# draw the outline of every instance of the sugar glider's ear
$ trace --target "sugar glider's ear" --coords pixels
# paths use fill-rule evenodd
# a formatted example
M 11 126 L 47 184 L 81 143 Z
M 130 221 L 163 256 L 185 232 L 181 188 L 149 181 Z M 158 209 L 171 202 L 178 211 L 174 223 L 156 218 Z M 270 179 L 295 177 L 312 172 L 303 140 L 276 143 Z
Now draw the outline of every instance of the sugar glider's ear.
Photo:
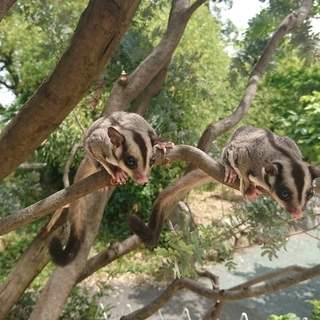
M 112 127 L 109 127 L 108 130 L 108 135 L 112 144 L 117 148 L 125 142 L 125 138 L 119 131 Z
M 149 133 L 149 136 L 151 140 L 151 142 L 153 146 L 159 143 L 163 142 L 167 140 L 168 139 L 164 137 L 160 137 L 156 135 L 153 133 Z
M 268 175 L 275 176 L 279 174 L 279 164 L 275 162 L 273 163 L 267 160 L 266 159 L 263 163 L 263 167 Z

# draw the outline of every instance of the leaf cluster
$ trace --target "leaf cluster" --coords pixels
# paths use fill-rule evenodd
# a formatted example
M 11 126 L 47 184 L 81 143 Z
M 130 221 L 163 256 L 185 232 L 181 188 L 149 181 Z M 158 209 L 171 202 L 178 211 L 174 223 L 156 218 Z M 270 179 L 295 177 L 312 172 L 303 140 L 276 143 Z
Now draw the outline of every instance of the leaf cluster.
M 0 40 L 1 45 L 0 52 L 0 64 L 2 72 L 0 78 L 0 85 L 4 86 L 13 91 L 17 98 L 17 102 L 10 110 L 14 112 L 19 109 L 36 90 L 39 85 L 44 79 L 52 68 L 66 47 L 67 43 L 73 32 L 79 15 L 84 8 L 86 1 L 78 1 L 75 3 L 70 1 L 58 2 L 53 0 L 45 1 L 33 1 L 26 3 L 17 3 L 2 22 Z
M 106 319 L 110 316 L 109 312 L 114 307 L 110 305 L 105 306 L 102 310 L 100 303 L 101 298 L 106 297 L 106 290 L 111 288 L 110 286 L 101 281 L 96 284 L 100 288 L 92 294 L 88 288 L 84 286 L 76 286 L 72 291 L 69 299 L 64 309 L 59 318 L 60 319 L 74 319 L 78 320 L 83 319 Z M 28 319 L 39 297 L 40 293 L 35 291 L 26 291 L 21 297 L 19 301 L 15 306 L 10 314 L 5 318 L 6 320 L 23 319 Z
M 233 214 L 227 214 L 219 220 L 213 221 L 211 225 L 198 225 L 196 229 L 192 231 L 188 230 L 189 226 L 176 226 L 165 233 L 165 238 L 160 247 L 156 248 L 156 253 L 164 257 L 168 261 L 170 271 L 176 276 L 186 276 L 190 277 L 195 275 L 195 263 L 202 265 L 205 261 L 212 260 L 219 262 L 224 261 L 227 268 L 230 269 L 236 268 L 233 258 L 234 252 L 241 247 L 241 241 L 239 246 L 238 241 L 242 237 L 246 237 L 248 246 L 259 245 L 261 248 L 261 256 L 267 256 L 271 260 L 278 257 L 278 253 L 281 249 L 285 249 L 292 229 L 292 224 L 288 215 L 274 200 L 269 197 L 260 197 L 256 202 L 247 202 L 235 205 Z M 309 204 L 308 213 L 312 218 L 313 210 L 313 205 L 317 206 L 318 200 L 316 199 Z
M 319 320 L 320 318 L 320 300 L 307 300 L 307 302 L 313 305 L 312 315 L 307 319 L 314 320 Z M 302 319 L 295 314 L 293 313 L 289 313 L 285 315 L 276 316 L 278 315 L 270 315 L 267 320 L 300 320 Z

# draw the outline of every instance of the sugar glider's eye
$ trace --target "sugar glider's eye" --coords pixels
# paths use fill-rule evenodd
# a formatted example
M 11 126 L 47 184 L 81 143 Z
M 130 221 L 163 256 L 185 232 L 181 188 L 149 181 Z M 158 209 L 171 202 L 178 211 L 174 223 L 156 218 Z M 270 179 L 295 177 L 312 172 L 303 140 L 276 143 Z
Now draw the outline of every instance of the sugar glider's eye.
M 155 162 L 155 156 L 153 156 L 150 160 L 150 166 L 154 166 L 153 165 Z
M 131 169 L 135 167 L 136 163 L 135 159 L 133 157 L 129 156 L 127 158 L 126 156 L 124 163 L 125 161 L 125 165 L 129 168 L 131 168 Z
M 289 201 L 291 198 L 291 193 L 289 189 L 282 187 L 283 188 L 279 188 L 276 192 L 279 198 L 284 201 Z
M 308 191 L 306 195 L 307 200 L 311 199 L 314 195 L 315 193 L 316 192 L 312 189 Z

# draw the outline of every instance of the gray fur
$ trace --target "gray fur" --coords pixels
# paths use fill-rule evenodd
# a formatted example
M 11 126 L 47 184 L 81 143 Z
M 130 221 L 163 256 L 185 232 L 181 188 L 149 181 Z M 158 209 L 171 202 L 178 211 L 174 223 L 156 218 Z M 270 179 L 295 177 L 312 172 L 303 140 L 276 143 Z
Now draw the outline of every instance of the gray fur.
M 83 140 L 83 144 L 89 158 L 97 168 L 104 167 L 113 178 L 119 183 L 124 183 L 128 175 L 137 182 L 142 184 L 147 182 L 154 159 L 154 154 L 153 145 L 161 140 L 146 120 L 139 115 L 134 113 L 118 112 L 114 112 L 95 121 L 88 129 Z M 128 166 L 128 160 L 133 162 L 134 166 Z
M 313 180 L 320 176 L 320 170 L 309 165 L 303 161 L 301 153 L 297 145 L 291 138 L 278 136 L 268 130 L 257 128 L 250 126 L 242 126 L 235 130 L 222 154 L 222 162 L 226 169 L 225 180 L 233 183 L 238 176 L 240 180 L 240 190 L 246 199 L 251 201 L 256 200 L 261 192 L 261 188 L 265 189 L 288 213 L 297 218 L 302 217 L 302 213 L 305 208 L 308 201 L 313 196 Z

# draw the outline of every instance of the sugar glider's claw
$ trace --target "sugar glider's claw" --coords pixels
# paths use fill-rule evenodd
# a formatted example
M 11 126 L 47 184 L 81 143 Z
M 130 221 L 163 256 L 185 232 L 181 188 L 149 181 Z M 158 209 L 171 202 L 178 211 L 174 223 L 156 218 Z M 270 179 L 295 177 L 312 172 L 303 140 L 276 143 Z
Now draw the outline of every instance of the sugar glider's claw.
M 172 148 L 174 147 L 174 143 L 169 141 L 167 142 L 156 142 L 158 143 L 153 146 L 158 149 L 163 151 L 164 154 L 166 154 L 166 148 Z
M 230 184 L 235 182 L 238 176 L 235 170 L 234 169 L 230 167 L 226 167 L 225 170 L 224 182 L 226 182 Z

